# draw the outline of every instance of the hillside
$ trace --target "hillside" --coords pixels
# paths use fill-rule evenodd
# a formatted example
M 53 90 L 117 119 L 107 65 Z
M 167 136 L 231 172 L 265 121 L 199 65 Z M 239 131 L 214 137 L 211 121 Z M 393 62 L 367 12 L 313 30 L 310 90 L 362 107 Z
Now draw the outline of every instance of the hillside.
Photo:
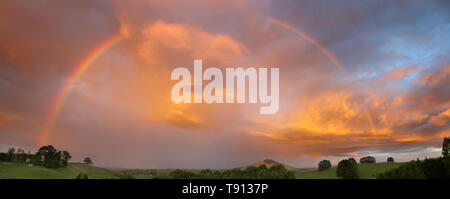
M 55 179 L 72 179 L 76 178 L 79 173 L 83 173 L 87 174 L 90 179 L 102 179 L 117 178 L 109 170 L 89 165 L 82 163 L 69 163 L 67 167 L 54 169 L 50 169 L 38 166 L 30 166 L 26 164 L 6 162 L 0 162 L 0 178 L 5 179 Z
M 0 179 L 16 179 L 14 178 L 23 179 L 74 179 L 80 173 L 86 173 L 90 179 L 106 179 L 119 178 L 113 174 L 118 172 L 110 170 L 93 166 L 82 163 L 70 163 L 66 168 L 50 169 L 40 167 L 30 166 L 26 164 L 4 162 L 0 162 Z M 286 165 L 270 159 L 265 160 L 251 165 L 249 166 L 257 166 L 264 165 L 270 167 L 276 164 L 282 164 L 288 169 L 294 171 L 296 179 L 336 179 L 336 166 L 324 171 L 312 170 L 306 170 L 300 171 L 292 166 Z M 358 164 L 358 174 L 360 179 L 368 179 L 375 178 L 374 175 L 380 173 L 399 167 L 403 163 L 378 163 L 374 164 Z M 153 175 L 149 175 L 147 170 L 142 170 L 140 173 L 135 170 L 125 170 L 121 172 L 127 172 L 131 174 L 136 178 L 142 178 L 146 179 L 153 178 Z M 158 170 L 158 176 L 162 178 L 168 178 L 170 170 Z
M 253 166 L 257 167 L 262 165 L 266 165 L 266 167 L 270 168 L 271 166 L 279 164 L 283 165 L 286 169 L 294 171 L 295 170 L 296 170 L 298 169 L 292 166 L 281 163 L 274 160 L 268 159 L 266 159 L 260 162 L 255 163 L 249 166 Z
M 373 164 L 358 164 L 357 171 L 358 169 L 358 175 L 360 179 L 368 179 L 375 178 L 375 175 L 381 173 L 385 172 L 392 169 L 399 167 L 402 163 L 377 163 Z M 336 172 L 336 167 L 333 167 L 329 169 L 324 171 L 318 171 L 318 170 L 298 172 L 295 175 L 297 179 L 337 179 Z

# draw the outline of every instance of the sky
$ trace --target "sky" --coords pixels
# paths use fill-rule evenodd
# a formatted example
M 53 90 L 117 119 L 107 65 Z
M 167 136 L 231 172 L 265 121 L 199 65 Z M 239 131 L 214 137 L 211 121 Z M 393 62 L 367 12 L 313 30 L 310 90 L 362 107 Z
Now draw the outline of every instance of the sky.
M 88 155 L 96 165 L 125 168 L 230 168 L 243 166 L 269 158 L 297 167 L 315 167 L 321 159 L 330 159 L 334 163 L 343 158 L 373 155 L 381 163 L 391 156 L 397 161 L 440 156 L 443 138 L 450 135 L 450 5 L 448 1 L 399 0 L 395 1 L 329 0 L 302 1 L 240 0 L 219 1 L 207 0 L 144 0 L 124 1 L 114 0 L 58 1 L 37 0 L 33 1 L 0 0 L 0 151 L 6 151 L 10 146 L 34 151 L 44 144 L 67 150 L 73 155 L 72 161 L 80 161 Z M 214 67 L 222 69 L 229 67 L 280 68 L 280 105 L 277 114 L 259 115 L 259 104 L 174 104 L 171 99 L 171 88 L 177 82 L 170 79 L 172 70 L 178 67 L 185 67 L 193 71 L 193 59 L 203 59 L 203 68 Z

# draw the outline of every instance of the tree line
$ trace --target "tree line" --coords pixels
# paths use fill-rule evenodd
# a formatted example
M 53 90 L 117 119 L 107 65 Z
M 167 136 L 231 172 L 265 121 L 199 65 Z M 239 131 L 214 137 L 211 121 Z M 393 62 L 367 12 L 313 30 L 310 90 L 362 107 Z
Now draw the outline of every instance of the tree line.
M 261 165 L 257 167 L 252 166 L 242 169 L 237 168 L 229 170 L 216 170 L 204 169 L 198 172 L 189 171 L 187 170 L 177 169 L 170 173 L 170 178 L 177 179 L 295 179 L 294 172 L 287 170 L 282 164 L 272 165 L 269 169 L 266 165 Z
M 11 162 L 32 164 L 36 166 L 42 166 L 48 168 L 58 168 L 67 166 L 68 162 L 72 157 L 68 151 L 64 150 L 60 151 L 55 148 L 51 145 L 43 146 L 33 155 L 29 150 L 26 154 L 23 149 L 20 148 L 16 150 L 13 146 L 10 148 L 7 153 L 0 153 L 0 161 Z

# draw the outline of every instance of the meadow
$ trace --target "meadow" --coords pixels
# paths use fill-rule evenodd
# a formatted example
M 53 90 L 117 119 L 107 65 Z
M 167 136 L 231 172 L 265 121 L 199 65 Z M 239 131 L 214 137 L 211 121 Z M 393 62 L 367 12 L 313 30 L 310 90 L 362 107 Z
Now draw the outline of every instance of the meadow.
M 21 163 L 7 162 L 0 162 L 0 178 L 5 179 L 74 179 L 81 173 L 87 174 L 90 179 L 108 179 L 117 178 L 112 172 L 108 170 L 83 163 L 69 163 L 67 167 L 64 167 L 53 169 Z
M 169 169 L 155 170 L 127 170 L 115 171 L 102 168 L 83 163 L 69 163 L 67 167 L 52 169 L 45 168 L 40 166 L 34 166 L 22 163 L 0 162 L 0 178 L 5 179 L 74 179 L 81 173 L 87 174 L 90 179 L 115 179 L 119 178 L 125 174 L 127 174 L 126 178 L 144 179 L 161 178 L 170 178 L 170 174 L 173 170 Z M 360 179 L 374 179 L 376 174 L 382 173 L 398 167 L 404 163 L 376 163 L 374 164 L 358 164 L 358 175 Z M 323 171 L 319 171 L 316 169 L 312 169 L 297 171 L 294 172 L 296 179 L 337 179 L 336 172 L 336 166 Z M 197 172 L 199 171 L 193 170 L 191 172 Z
M 404 163 L 368 163 L 364 164 L 358 164 L 357 167 L 358 175 L 360 179 L 375 179 L 375 175 L 381 173 L 397 168 Z M 336 172 L 336 165 L 331 168 L 323 171 L 318 171 L 317 169 L 313 169 L 304 171 L 296 172 L 294 176 L 298 179 L 337 179 Z

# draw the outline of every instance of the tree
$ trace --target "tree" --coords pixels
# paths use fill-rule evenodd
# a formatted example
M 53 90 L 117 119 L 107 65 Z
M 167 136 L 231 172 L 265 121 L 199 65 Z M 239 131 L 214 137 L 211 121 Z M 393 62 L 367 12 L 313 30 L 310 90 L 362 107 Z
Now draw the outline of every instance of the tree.
M 35 166 L 42 166 L 43 162 L 43 155 L 37 152 L 36 153 L 33 158 L 32 160 L 32 164 Z
M 357 163 L 355 159 L 354 158 L 350 158 L 348 159 L 352 164 L 353 165 L 357 166 Z
M 331 168 L 331 164 L 330 160 L 322 160 L 321 162 L 320 160 L 318 167 L 319 167 L 319 171 L 321 171 Z
M 339 161 L 337 168 L 337 176 L 346 179 L 357 179 L 358 177 L 357 170 L 357 166 L 354 164 L 353 164 L 351 160 L 346 159 Z
M 23 149 L 19 148 L 17 149 L 17 153 L 14 154 L 14 158 L 13 161 L 21 163 L 25 163 L 27 159 L 27 155 Z
M 376 159 L 374 157 L 370 156 L 365 156 L 367 157 L 364 157 L 360 159 L 360 163 L 376 163 Z
M 394 162 L 394 158 L 392 157 L 388 157 L 387 160 L 388 163 L 393 163 Z
M 14 157 L 15 149 L 16 148 L 12 147 L 8 149 L 7 158 L 6 156 L 7 161 L 13 161 Z
M 93 163 L 90 157 L 85 157 L 83 161 L 84 162 L 87 164 L 92 165 Z
M 449 155 L 450 141 L 450 137 L 446 137 L 445 139 L 444 137 L 443 143 L 442 154 L 444 157 L 448 157 Z
M 71 158 L 70 154 L 66 151 L 60 152 L 62 151 L 59 151 L 51 145 L 46 145 L 48 146 L 42 146 L 35 154 L 33 158 L 33 164 L 37 166 L 43 166 L 47 168 L 58 168 L 63 166 L 67 166 L 67 161 Z
M 62 154 L 62 164 L 64 167 L 67 166 L 68 162 L 72 157 L 68 151 L 64 150 Z
M 39 156 L 41 157 L 42 165 L 43 166 L 47 168 L 57 168 L 61 167 L 60 161 L 61 157 L 61 153 L 55 149 L 52 145 L 48 145 L 46 146 L 42 146 L 38 151 L 35 156 Z

